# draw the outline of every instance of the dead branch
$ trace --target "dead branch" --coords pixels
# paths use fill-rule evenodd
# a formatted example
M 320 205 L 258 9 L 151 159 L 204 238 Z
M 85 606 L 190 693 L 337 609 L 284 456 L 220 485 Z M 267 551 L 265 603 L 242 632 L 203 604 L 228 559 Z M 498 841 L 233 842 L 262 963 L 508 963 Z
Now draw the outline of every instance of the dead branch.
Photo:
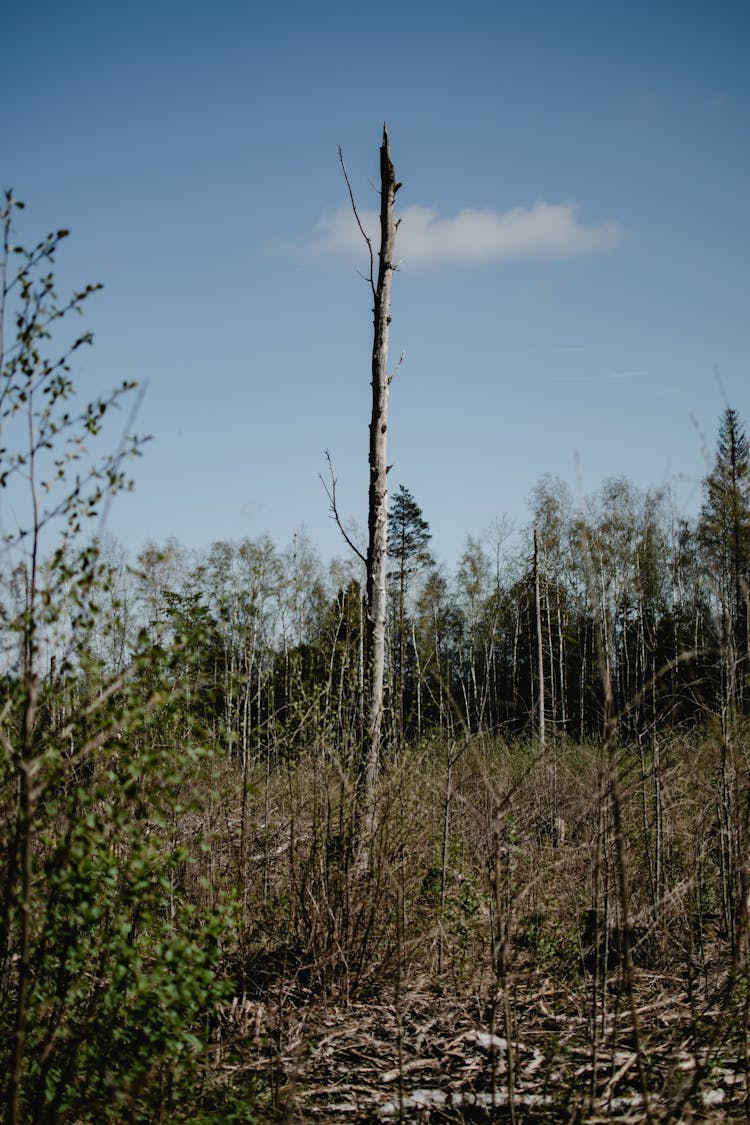
M 335 521 L 345 541 L 350 548 L 365 565 L 367 560 L 363 553 L 357 548 L 344 528 L 338 509 L 336 495 L 337 479 L 334 473 L 330 451 L 325 449 L 324 454 L 328 463 L 330 478 L 330 486 L 325 480 L 322 474 L 318 474 L 329 501 L 331 516 Z
M 375 287 L 374 272 L 374 257 L 371 239 L 367 234 L 362 224 L 354 197 L 351 185 L 345 165 L 341 146 L 339 146 L 339 158 L 348 191 L 353 212 L 360 231 L 367 245 L 369 254 L 370 264 L 369 277 L 367 278 L 374 297 L 376 291 Z
M 403 362 L 404 358 L 404 353 L 402 352 L 396 365 L 393 371 L 390 375 L 387 380 L 389 387 L 399 370 Z

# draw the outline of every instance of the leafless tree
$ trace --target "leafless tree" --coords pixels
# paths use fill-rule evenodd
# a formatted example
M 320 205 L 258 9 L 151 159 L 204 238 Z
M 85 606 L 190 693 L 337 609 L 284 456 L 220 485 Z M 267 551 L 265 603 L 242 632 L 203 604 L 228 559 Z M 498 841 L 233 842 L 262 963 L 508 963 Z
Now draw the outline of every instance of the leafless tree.
M 384 124 L 380 158 L 381 197 L 380 218 L 380 246 L 376 279 L 372 243 L 361 222 L 346 169 L 341 161 L 356 221 L 368 247 L 370 259 L 369 283 L 373 294 L 372 400 L 369 451 L 368 542 L 366 561 L 367 631 L 366 719 L 360 778 L 360 787 L 365 810 L 371 806 L 378 774 L 383 716 L 386 622 L 387 502 L 387 433 L 389 388 L 393 376 L 388 374 L 388 354 L 392 276 L 395 268 L 394 248 L 397 225 L 394 215 L 394 199 L 399 187 L 391 158 L 388 131 Z

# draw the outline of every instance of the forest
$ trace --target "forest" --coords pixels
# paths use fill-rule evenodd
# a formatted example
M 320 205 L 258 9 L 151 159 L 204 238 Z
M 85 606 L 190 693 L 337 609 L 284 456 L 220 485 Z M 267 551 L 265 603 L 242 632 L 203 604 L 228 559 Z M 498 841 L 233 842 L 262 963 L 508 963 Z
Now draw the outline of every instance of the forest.
M 139 392 L 130 383 L 83 403 L 73 380 L 77 354 L 92 337 L 65 333 L 96 287 L 58 297 L 54 259 L 67 231 L 52 233 L 29 251 L 13 246 L 17 202 L 8 192 L 3 205 L 0 422 L 3 553 L 0 706 L 0 1083 L 6 1123 L 171 1122 L 744 1120 L 748 1112 L 750 831 L 750 454 L 743 419 L 728 405 L 721 417 L 697 515 L 680 514 L 667 487 L 644 491 L 617 477 L 580 501 L 562 480 L 543 475 L 530 498 L 528 527 L 514 530 L 501 520 L 467 544 L 452 573 L 432 557 L 429 515 L 404 483 L 391 487 L 388 505 L 382 728 L 374 778 L 362 779 L 368 739 L 369 604 L 364 546 L 326 564 L 301 532 L 287 548 L 264 538 L 221 541 L 194 552 L 173 541 L 146 544 L 134 558 L 105 532 L 108 507 L 128 485 L 128 462 L 146 450 L 134 433 L 112 439 L 113 411 L 127 415 Z

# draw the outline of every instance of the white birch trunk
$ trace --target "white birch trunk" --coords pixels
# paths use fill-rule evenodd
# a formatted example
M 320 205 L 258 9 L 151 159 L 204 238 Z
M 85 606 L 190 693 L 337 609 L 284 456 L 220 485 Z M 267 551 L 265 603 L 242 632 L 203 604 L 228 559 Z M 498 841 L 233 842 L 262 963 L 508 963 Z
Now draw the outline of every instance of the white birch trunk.
M 535 528 L 533 543 L 534 548 L 533 565 L 537 650 L 538 685 L 537 704 L 538 728 L 540 747 L 544 751 L 546 738 L 545 711 L 544 656 L 542 627 L 540 582 L 537 535 Z

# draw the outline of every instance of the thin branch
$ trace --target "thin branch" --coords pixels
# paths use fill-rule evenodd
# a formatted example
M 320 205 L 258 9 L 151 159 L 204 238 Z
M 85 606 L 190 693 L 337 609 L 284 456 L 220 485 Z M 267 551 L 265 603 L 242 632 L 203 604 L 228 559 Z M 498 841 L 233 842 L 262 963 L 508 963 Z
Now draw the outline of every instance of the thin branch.
M 348 191 L 353 211 L 357 224 L 362 235 L 367 244 L 370 261 L 370 269 L 368 281 L 372 290 L 373 296 L 375 296 L 374 267 L 374 257 L 371 240 L 364 229 L 358 212 L 351 185 L 345 165 L 341 146 L 339 146 L 339 158 Z
M 387 380 L 389 387 L 399 370 L 403 362 L 405 356 L 405 352 L 402 352 L 396 365 L 393 371 Z
M 344 539 L 350 548 L 366 566 L 367 562 L 365 555 L 357 548 L 346 531 L 342 523 L 337 506 L 336 493 L 337 480 L 334 473 L 330 451 L 325 449 L 324 454 L 328 463 L 330 478 L 330 486 L 320 473 L 319 477 L 329 500 L 331 516 L 335 521 Z

